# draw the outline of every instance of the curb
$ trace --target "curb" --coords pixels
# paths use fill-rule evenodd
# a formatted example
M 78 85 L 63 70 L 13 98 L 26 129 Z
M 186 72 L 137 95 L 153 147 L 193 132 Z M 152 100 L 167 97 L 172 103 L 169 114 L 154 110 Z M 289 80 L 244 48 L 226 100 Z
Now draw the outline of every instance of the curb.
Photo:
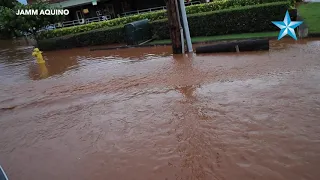
M 265 39 L 270 40 L 275 39 L 277 38 L 273 36 L 269 36 L 267 37 L 263 37 L 247 38 L 243 38 L 227 39 L 213 40 L 201 42 L 192 43 L 195 44 L 206 44 L 213 43 L 228 42 L 236 41 L 245 40 L 258 40 Z
M 169 46 L 173 44 L 169 43 L 162 43 L 160 44 L 150 44 L 142 45 L 126 46 L 108 47 L 94 48 L 90 49 L 90 51 L 107 50 L 113 50 L 122 49 L 135 48 L 150 47 L 165 46 Z M 270 40 L 275 39 L 277 38 L 272 36 L 272 37 L 268 36 L 270 37 L 263 37 L 249 38 L 245 38 L 227 39 L 214 40 L 199 42 L 194 42 L 191 44 L 207 44 L 212 43 L 227 42 L 231 42 L 243 40 L 258 40 L 265 39 Z
M 309 33 L 309 36 L 307 37 L 320 37 L 320 33 Z
M 232 43 L 232 41 L 221 43 L 211 45 L 201 46 L 197 47 L 195 52 L 198 54 L 205 53 L 212 53 L 231 52 L 254 51 L 269 50 L 270 46 L 269 43 L 269 39 L 260 39 L 252 40 L 248 39 L 250 40 L 233 41 Z

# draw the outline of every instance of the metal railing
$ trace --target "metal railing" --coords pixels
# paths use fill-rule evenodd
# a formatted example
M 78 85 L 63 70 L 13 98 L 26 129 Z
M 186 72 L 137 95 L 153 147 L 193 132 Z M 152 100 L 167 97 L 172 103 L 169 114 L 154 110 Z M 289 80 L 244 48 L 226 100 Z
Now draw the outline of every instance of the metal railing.
M 138 10 L 134 11 L 125 12 L 120 15 L 125 16 L 136 14 L 139 14 L 149 12 L 161 10 L 166 10 L 166 6 L 162 6 L 162 7 L 151 8 Z
M 110 20 L 111 18 L 111 16 L 109 15 L 105 15 L 107 16 L 102 16 L 89 18 L 85 19 L 85 23 L 97 22 L 101 21 Z
M 82 19 L 70 21 L 66 21 L 59 23 L 49 25 L 44 28 L 45 29 L 39 30 L 42 31 L 49 30 L 66 27 L 74 26 L 92 23 L 92 22 L 96 22 L 110 20 L 111 18 L 110 14 L 105 16 L 93 17 L 92 18 Z M 126 12 L 121 14 L 122 16 L 126 16 L 136 14 L 140 14 L 155 11 L 162 10 L 166 10 L 166 6 L 160 6 L 162 7 L 158 7 L 152 8 L 144 9 L 133 11 Z M 185 6 L 188 6 L 202 3 L 199 1 L 191 1 L 193 2 L 185 3 Z
M 120 15 L 125 16 L 136 14 L 146 13 L 149 12 L 161 10 L 166 10 L 166 6 L 160 6 L 162 7 L 158 7 L 145 9 L 138 10 L 125 12 Z M 196 4 L 200 4 L 202 2 L 198 1 L 193 1 L 195 2 L 191 2 L 185 3 L 185 6 L 188 6 Z
M 61 23 L 52 24 L 45 27 L 43 30 L 50 30 L 65 27 L 75 26 L 79 25 L 88 24 L 94 22 L 104 21 L 112 19 L 111 18 L 110 14 L 105 16 L 95 17 L 84 19 L 75 20 L 71 21 L 65 21 Z
M 55 24 L 58 26 L 56 27 L 66 27 L 80 25 L 85 23 L 85 20 L 83 19 L 78 19 L 80 20 L 67 21 L 60 23 Z

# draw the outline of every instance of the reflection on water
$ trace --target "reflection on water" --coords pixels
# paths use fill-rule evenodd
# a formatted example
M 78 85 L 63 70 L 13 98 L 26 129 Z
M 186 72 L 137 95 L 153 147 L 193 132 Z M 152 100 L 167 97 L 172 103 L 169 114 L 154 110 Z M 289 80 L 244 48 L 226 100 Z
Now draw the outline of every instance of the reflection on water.
M 16 70 L 15 79 L 9 81 L 26 81 L 27 79 L 26 74 L 29 74 L 29 78 L 32 80 L 38 80 L 57 75 L 61 75 L 69 70 L 76 70 L 81 67 L 95 64 L 96 63 L 110 64 L 115 63 L 133 63 L 139 61 L 150 60 L 160 56 L 167 56 L 171 54 L 169 47 L 155 48 L 151 48 L 146 51 L 146 48 L 142 48 L 131 50 L 124 49 L 111 51 L 90 51 L 86 48 L 57 51 L 49 51 L 43 53 L 46 64 L 46 68 L 34 63 L 36 61 L 31 55 L 33 48 L 32 46 L 25 46 L 21 43 L 9 43 L 10 45 L 0 48 L 0 67 L 1 68 L 0 76 L 7 80 L 8 80 L 8 76 L 12 76 L 12 72 Z M 28 73 L 25 69 L 29 69 Z
M 34 64 L 30 64 L 30 68 L 29 75 L 32 80 L 36 80 L 48 78 L 49 76 L 49 72 L 46 64 L 44 63 L 40 64 L 32 63 Z
M 69 179 L 90 180 L 120 179 L 121 180 L 143 179 L 161 180 L 165 179 L 202 180 L 222 179 L 233 180 L 241 179 L 278 180 L 312 180 L 320 178 L 318 168 L 320 164 L 320 126 L 319 122 L 320 110 L 320 66 L 319 55 L 320 39 L 313 39 L 294 41 L 287 39 L 281 41 L 271 41 L 271 50 L 262 52 L 229 53 L 198 55 L 193 54 L 172 56 L 169 46 L 146 48 L 125 49 L 110 51 L 91 51 L 87 48 L 47 52 L 44 53 L 45 64 L 37 64 L 31 54 L 33 48 L 16 43 L 1 44 L 0 55 L 0 162 L 7 172 L 10 179 L 55 180 L 65 180 Z
M 184 94 L 182 95 L 188 99 L 193 99 L 194 97 L 194 93 L 197 87 L 198 86 L 190 85 L 189 86 L 177 87 L 175 89 L 182 94 Z
M 33 47 L 31 46 L 27 46 L 24 40 L 17 40 L 15 41 L 2 41 L 2 45 L 0 51 L 0 66 L 1 70 L 0 72 L 3 82 L 19 81 L 38 80 L 50 77 L 56 75 L 61 75 L 70 70 L 76 70 L 83 67 L 94 66 L 99 64 L 104 66 L 110 64 L 135 63 L 140 61 L 153 60 L 162 57 L 167 57 L 171 55 L 170 48 L 169 46 L 146 48 L 125 49 L 106 51 L 91 51 L 87 48 L 81 48 L 68 50 L 44 52 L 44 57 L 46 61 L 46 68 L 40 67 L 34 63 L 34 59 L 31 55 Z M 305 39 L 297 41 L 288 38 L 281 41 L 271 41 L 271 52 L 274 51 L 284 50 L 290 46 L 301 45 L 306 45 L 304 46 L 312 45 L 312 43 Z M 175 67 L 178 67 L 177 72 L 183 66 L 187 66 L 186 57 L 191 63 L 194 55 L 183 56 L 179 55 L 174 55 L 175 63 Z M 250 52 L 246 54 L 264 55 L 267 52 Z M 217 57 L 225 57 L 224 53 L 214 55 Z M 239 54 L 229 54 L 229 56 L 239 56 Z M 209 56 L 207 55 L 199 55 L 199 57 L 204 56 Z M 42 74 L 44 70 L 47 75 Z M 192 67 L 190 70 L 194 70 Z M 26 69 L 30 69 L 27 72 Z

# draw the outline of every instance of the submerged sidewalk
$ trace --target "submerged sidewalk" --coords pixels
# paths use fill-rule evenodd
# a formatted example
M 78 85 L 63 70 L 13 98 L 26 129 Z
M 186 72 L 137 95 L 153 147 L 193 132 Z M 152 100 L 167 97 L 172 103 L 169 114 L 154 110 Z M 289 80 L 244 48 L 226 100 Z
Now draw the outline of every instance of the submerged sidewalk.
M 231 40 L 238 40 L 256 38 L 275 38 L 277 37 L 279 32 L 275 31 L 273 32 L 264 32 L 252 33 L 234 34 L 225 35 L 211 36 L 192 37 L 192 43 L 203 43 L 220 41 Z M 167 39 L 163 40 L 155 40 L 147 44 L 150 45 L 164 45 L 171 44 L 171 40 L 170 39 Z

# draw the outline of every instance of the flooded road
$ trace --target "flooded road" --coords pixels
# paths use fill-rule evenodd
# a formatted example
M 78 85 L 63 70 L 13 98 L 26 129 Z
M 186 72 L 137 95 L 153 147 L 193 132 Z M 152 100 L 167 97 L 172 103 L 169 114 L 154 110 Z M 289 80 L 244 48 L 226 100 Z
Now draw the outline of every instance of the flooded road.
M 313 39 L 294 41 L 285 39 L 280 41 L 271 41 L 271 51 L 234 54 L 183 55 L 171 56 L 170 47 L 123 49 L 116 51 L 98 51 L 90 52 L 87 48 L 43 53 L 47 62 L 45 66 L 38 66 L 31 55 L 32 47 L 17 45 L 8 45 L 0 50 L 0 163 L 11 180 L 67 180 L 71 179 L 84 180 L 226 180 L 313 180 L 320 179 L 320 87 L 320 39 Z

